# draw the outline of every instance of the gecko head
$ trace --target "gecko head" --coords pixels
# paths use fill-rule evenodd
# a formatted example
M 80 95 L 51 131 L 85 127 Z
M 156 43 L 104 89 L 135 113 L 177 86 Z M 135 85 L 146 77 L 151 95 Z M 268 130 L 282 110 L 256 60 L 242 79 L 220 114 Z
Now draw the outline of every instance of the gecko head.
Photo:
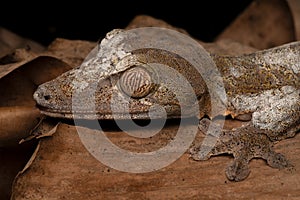
M 105 63 L 93 62 L 67 72 L 53 80 L 40 85 L 34 94 L 34 97 L 42 113 L 54 117 L 73 118 L 96 119 L 145 119 L 150 118 L 149 111 L 153 111 L 151 118 L 161 118 L 161 108 L 169 118 L 178 118 L 184 116 L 188 117 L 193 116 L 199 112 L 199 104 L 203 115 L 207 106 L 208 96 L 206 86 L 199 73 L 185 60 L 179 56 L 163 50 L 151 49 L 141 49 L 133 52 L 123 57 L 118 66 L 114 66 L 110 69 Z
M 73 118 L 96 119 L 127 119 L 132 118 L 136 119 L 157 118 L 164 116 L 176 118 L 186 116 L 205 115 L 209 106 L 209 97 L 207 87 L 198 70 L 184 58 L 163 48 L 143 48 L 131 49 L 124 46 L 128 45 L 131 46 L 134 42 L 136 43 L 139 32 L 130 33 L 131 35 L 124 36 L 121 30 L 113 30 L 102 40 L 99 46 L 94 49 L 80 66 L 69 71 L 61 75 L 55 79 L 39 86 L 34 94 L 34 98 L 42 113 L 54 117 Z M 151 34 L 145 39 L 150 40 L 155 34 Z M 158 41 L 166 41 L 166 38 L 158 39 Z M 161 33 L 158 37 L 165 37 Z M 132 41 L 128 41 L 128 39 L 132 36 Z M 181 45 L 180 50 L 185 49 Z M 142 33 L 147 35 L 148 31 Z M 152 43 L 157 42 L 154 39 Z M 151 117 L 149 114 L 151 110 Z

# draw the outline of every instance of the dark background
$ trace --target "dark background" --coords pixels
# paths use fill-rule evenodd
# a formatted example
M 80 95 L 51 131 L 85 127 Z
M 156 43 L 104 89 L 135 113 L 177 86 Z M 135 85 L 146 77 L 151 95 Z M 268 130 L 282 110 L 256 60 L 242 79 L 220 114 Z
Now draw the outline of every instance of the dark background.
M 1 3 L 0 20 L 0 26 L 8 29 L 13 32 L 41 43 L 46 46 L 57 37 L 72 39 L 78 39 L 96 41 L 104 36 L 106 33 L 115 28 L 124 28 L 136 15 L 143 14 L 149 15 L 163 20 L 175 26 L 185 29 L 193 36 L 207 42 L 211 41 L 243 11 L 253 0 L 239 0 L 223 1 L 219 0 L 201 1 L 175 1 L 153 0 L 129 1 L 125 0 L 123 1 L 96 1 L 92 2 L 86 1 L 72 1 L 68 2 L 60 1 L 39 1 L 34 3 L 26 1 L 20 2 L 11 2 Z

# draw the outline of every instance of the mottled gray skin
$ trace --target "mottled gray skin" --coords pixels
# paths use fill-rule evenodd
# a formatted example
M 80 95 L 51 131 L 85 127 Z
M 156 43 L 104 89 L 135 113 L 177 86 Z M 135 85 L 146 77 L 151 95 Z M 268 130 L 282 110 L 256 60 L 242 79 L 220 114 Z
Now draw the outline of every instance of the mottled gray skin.
M 238 181 L 245 179 L 250 173 L 248 165 L 249 161 L 253 158 L 262 158 L 266 160 L 269 165 L 275 168 L 283 168 L 292 166 L 283 155 L 275 152 L 272 148 L 272 143 L 289 137 L 293 137 L 300 128 L 300 42 L 295 42 L 275 48 L 257 52 L 247 55 L 234 57 L 230 56 L 211 55 L 222 75 L 227 95 L 227 110 L 226 115 L 230 115 L 235 118 L 249 121 L 248 125 L 232 130 L 223 130 L 214 147 L 207 147 L 212 149 L 208 155 L 202 155 L 201 149 L 201 145 L 195 145 L 191 150 L 191 154 L 195 160 L 204 160 L 214 155 L 228 153 L 234 155 L 234 162 L 227 168 L 226 173 L 227 177 L 231 180 Z M 205 133 L 210 122 L 205 119 L 200 122 L 199 127 Z M 214 137 L 213 134 L 209 137 Z
M 215 62 L 222 75 L 228 99 L 227 113 L 234 117 L 240 117 L 251 116 L 245 118 L 252 119 L 253 125 L 261 129 L 266 129 L 278 133 L 285 132 L 296 124 L 299 120 L 300 101 L 299 97 L 300 85 L 300 42 L 295 42 L 275 48 L 257 52 L 252 54 L 237 57 L 219 56 L 213 56 Z
M 217 142 L 208 155 L 202 155 L 200 149 L 201 144 L 193 146 L 191 150 L 192 157 L 196 160 L 202 160 L 207 159 L 211 156 L 226 153 L 233 154 L 234 162 L 228 168 L 226 172 L 227 176 L 230 180 L 240 181 L 246 178 L 250 171 L 247 163 L 253 158 L 264 158 L 271 167 L 282 168 L 290 166 L 284 156 L 273 151 L 272 146 L 273 142 L 294 136 L 300 127 L 300 41 L 289 44 L 243 56 L 229 56 L 211 55 L 219 70 L 223 79 L 228 101 L 226 103 L 227 110 L 224 114 L 250 122 L 245 126 L 229 131 L 223 130 L 222 134 L 218 137 Z M 162 71 L 158 74 L 151 74 L 157 70 L 146 64 L 155 62 L 170 66 L 182 74 L 194 89 L 197 99 L 190 98 L 189 92 L 185 92 L 184 86 L 176 88 L 181 91 L 179 97 L 169 90 L 171 82 L 157 82 L 141 87 L 141 91 L 145 87 L 148 92 L 137 91 L 136 98 L 129 98 L 129 112 L 132 119 L 149 119 L 148 112 L 152 105 L 161 105 L 166 111 L 168 118 L 189 117 L 195 113 L 181 113 L 178 98 L 184 99 L 185 107 L 192 107 L 197 103 L 200 108 L 200 119 L 199 128 L 205 133 L 210 122 L 206 119 L 201 119 L 206 115 L 212 117 L 210 112 L 211 108 L 209 93 L 205 83 L 195 68 L 183 58 L 167 51 L 148 48 L 129 52 L 124 51 L 121 46 L 107 46 L 107 42 L 113 37 L 118 37 L 118 30 L 110 33 L 100 44 L 100 48 L 107 49 L 106 53 L 97 58 L 89 60 L 80 67 L 67 72 L 49 82 L 40 85 L 35 93 L 34 98 L 44 114 L 52 117 L 94 119 L 110 119 L 114 118 L 127 119 L 128 115 L 123 115 L 122 105 L 114 104 L 113 110 L 119 111 L 113 116 L 111 106 L 112 96 L 117 95 L 122 99 L 125 95 L 117 80 L 129 70 L 134 71 L 135 67 L 149 68 L 148 73 L 158 79 L 169 79 L 176 80 L 176 76 L 167 71 Z M 80 90 L 86 93 L 86 98 L 80 100 L 76 108 L 72 107 L 73 90 Z M 89 86 L 94 84 L 96 88 L 95 97 L 95 107 L 89 108 Z M 126 80 L 130 80 L 130 74 Z M 142 82 L 148 82 L 144 78 Z M 96 115 L 90 114 L 96 111 Z

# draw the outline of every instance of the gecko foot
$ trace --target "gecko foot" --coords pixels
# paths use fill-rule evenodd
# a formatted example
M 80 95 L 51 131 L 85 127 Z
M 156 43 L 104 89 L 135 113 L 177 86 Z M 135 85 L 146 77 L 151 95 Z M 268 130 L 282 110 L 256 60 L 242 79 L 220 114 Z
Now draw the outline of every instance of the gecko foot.
M 232 154 L 235 160 L 226 168 L 226 175 L 229 180 L 236 181 L 244 180 L 250 174 L 249 163 L 252 158 L 261 158 L 267 161 L 267 164 L 272 167 L 282 169 L 282 168 L 293 167 L 284 156 L 283 154 L 277 153 L 273 150 L 273 143 L 267 135 L 268 135 L 267 131 L 256 128 L 250 123 L 244 126 L 231 130 L 225 130 L 221 128 L 216 124 L 207 119 L 202 119 L 199 124 L 199 129 L 207 135 L 201 144 L 196 144 L 190 149 L 191 157 L 195 160 L 206 160 L 213 156 L 223 154 Z
M 232 181 L 239 181 L 243 180 L 248 177 L 248 176 L 250 173 L 249 164 L 248 166 L 249 161 L 246 160 L 241 157 L 235 157 L 234 161 L 228 166 L 225 172 L 228 179 Z M 242 154 L 241 155 L 242 157 Z

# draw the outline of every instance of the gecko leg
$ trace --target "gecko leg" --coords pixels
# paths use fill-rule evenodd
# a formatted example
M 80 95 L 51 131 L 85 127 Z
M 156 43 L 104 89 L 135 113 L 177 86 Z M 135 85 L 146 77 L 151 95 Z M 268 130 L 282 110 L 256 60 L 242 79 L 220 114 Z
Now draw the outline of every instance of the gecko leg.
M 240 181 L 245 179 L 249 175 L 250 171 L 249 167 L 249 163 L 252 158 L 261 158 L 267 161 L 267 164 L 274 168 L 285 168 L 291 166 L 286 158 L 280 153 L 276 153 L 273 149 L 273 143 L 267 135 L 268 135 L 267 131 L 256 128 L 250 123 L 244 126 L 231 130 L 218 129 L 216 128 L 218 125 L 213 123 L 207 119 L 202 119 L 199 124 L 199 128 L 203 133 L 207 133 L 208 127 L 213 126 L 210 132 L 210 135 L 205 135 L 215 142 L 207 143 L 213 146 L 208 146 L 205 144 L 196 144 L 192 147 L 190 151 L 191 155 L 194 160 L 204 160 L 208 159 L 212 156 L 223 154 L 232 154 L 235 160 L 227 167 L 226 171 L 226 175 L 229 180 L 236 181 Z M 219 134 L 214 133 L 214 130 L 221 130 Z M 208 148 L 211 151 L 207 151 Z

